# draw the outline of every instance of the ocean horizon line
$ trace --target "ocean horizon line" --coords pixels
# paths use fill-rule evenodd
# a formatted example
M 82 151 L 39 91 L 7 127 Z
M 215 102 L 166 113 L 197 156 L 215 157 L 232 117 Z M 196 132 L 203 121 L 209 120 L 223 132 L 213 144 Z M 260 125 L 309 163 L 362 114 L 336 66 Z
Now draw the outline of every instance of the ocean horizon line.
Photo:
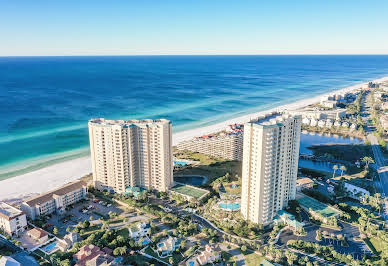
M 260 53 L 256 54 L 210 54 L 212 53 L 206 54 L 189 54 L 184 53 L 180 54 L 88 54 L 90 55 L 84 54 L 77 54 L 55 55 L 0 55 L 0 58 L 25 58 L 30 57 L 34 58 L 43 57 L 122 57 L 151 57 L 156 56 L 154 57 L 183 56 L 388 56 L 388 53 L 338 53 L 295 53 L 263 54 Z

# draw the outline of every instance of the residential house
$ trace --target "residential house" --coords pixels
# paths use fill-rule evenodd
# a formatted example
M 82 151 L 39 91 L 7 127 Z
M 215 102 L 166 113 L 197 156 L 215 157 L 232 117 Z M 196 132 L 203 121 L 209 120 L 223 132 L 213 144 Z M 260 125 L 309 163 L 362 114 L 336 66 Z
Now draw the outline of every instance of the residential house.
M 58 242 L 58 246 L 61 251 L 64 252 L 72 248 L 72 247 L 76 242 L 80 241 L 80 235 L 76 233 L 70 232 L 72 233 L 66 234 L 63 240 L 59 240 Z
M 89 245 L 85 245 L 82 247 L 80 249 L 77 253 L 73 255 L 73 257 L 76 262 L 75 266 L 84 266 L 105 265 L 112 265 L 114 258 L 109 255 L 108 255 L 98 247 L 91 244 Z
M 149 236 L 151 232 L 151 228 L 149 223 L 139 223 L 135 225 L 130 227 L 129 228 L 129 237 L 137 239 L 142 237 Z
M 21 233 L 25 231 L 27 228 L 27 222 L 25 213 L 18 209 L 6 203 L 2 202 L 0 202 L 0 229 L 4 231 L 6 233 L 11 236 L 17 236 Z
M 303 190 L 304 189 L 309 189 L 313 187 L 314 183 L 314 181 L 309 178 L 305 177 L 306 178 L 301 178 L 296 180 L 296 190 L 299 191 Z
M 164 239 L 157 244 L 157 250 L 159 254 L 159 256 L 170 256 L 179 246 L 179 242 L 181 241 L 175 237 L 168 236 L 168 237 Z
M 46 242 L 47 241 L 48 241 L 49 234 L 45 231 L 40 228 L 34 227 L 34 228 L 28 231 L 27 232 L 27 236 L 28 236 L 37 242 L 41 244 Z
M 212 264 L 220 260 L 221 256 L 221 249 L 218 247 L 207 245 L 205 246 L 205 250 L 201 252 L 199 256 L 197 258 L 198 263 L 201 265 L 202 265 Z

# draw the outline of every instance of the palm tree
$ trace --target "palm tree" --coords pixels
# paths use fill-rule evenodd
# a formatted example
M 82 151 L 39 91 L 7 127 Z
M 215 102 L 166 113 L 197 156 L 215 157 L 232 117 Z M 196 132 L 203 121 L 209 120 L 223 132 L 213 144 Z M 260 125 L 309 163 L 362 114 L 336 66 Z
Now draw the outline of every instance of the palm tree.
M 340 168 L 341 172 L 341 178 L 343 175 L 344 171 L 348 170 L 347 169 L 343 164 Z
M 333 168 L 333 179 L 335 176 L 335 174 L 338 169 L 338 165 L 334 165 Z
M 119 249 L 119 254 L 121 255 L 125 255 L 127 252 L 127 247 L 125 246 L 121 247 Z
M 369 168 L 369 164 L 371 163 L 375 163 L 373 159 L 374 158 L 368 157 L 370 156 L 366 156 L 362 158 L 362 161 L 366 163 L 366 164 L 365 168 Z

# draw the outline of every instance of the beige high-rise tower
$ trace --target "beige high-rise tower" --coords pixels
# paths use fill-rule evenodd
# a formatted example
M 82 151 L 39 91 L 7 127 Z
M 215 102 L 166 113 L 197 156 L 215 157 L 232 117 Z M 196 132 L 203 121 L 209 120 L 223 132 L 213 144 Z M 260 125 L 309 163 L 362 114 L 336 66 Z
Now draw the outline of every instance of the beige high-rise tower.
M 265 225 L 270 224 L 277 212 L 287 206 L 289 200 L 295 199 L 299 152 L 301 124 L 301 117 L 275 114 L 270 114 L 257 120 L 244 124 L 244 131 L 243 157 L 242 174 L 242 188 L 241 211 L 244 218 L 252 222 Z
M 94 185 L 97 189 L 102 190 L 114 191 L 118 193 L 125 192 L 126 186 L 137 186 L 152 190 L 165 191 L 169 189 L 173 183 L 172 140 L 172 126 L 170 121 L 164 119 L 154 120 L 106 120 L 101 118 L 89 120 L 89 134 Z

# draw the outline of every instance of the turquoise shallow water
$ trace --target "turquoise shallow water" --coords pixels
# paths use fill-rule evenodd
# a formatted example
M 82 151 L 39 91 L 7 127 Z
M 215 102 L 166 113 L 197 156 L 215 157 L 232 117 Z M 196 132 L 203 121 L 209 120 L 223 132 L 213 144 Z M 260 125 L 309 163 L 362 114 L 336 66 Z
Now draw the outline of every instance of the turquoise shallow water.
M 120 56 L 110 57 L 0 57 L 0 180 L 62 161 L 84 156 L 88 153 L 88 141 L 87 120 L 93 117 L 104 117 L 113 119 L 148 118 L 167 118 L 173 122 L 174 132 L 200 127 L 250 113 L 267 109 L 351 85 L 388 75 L 388 56 Z

